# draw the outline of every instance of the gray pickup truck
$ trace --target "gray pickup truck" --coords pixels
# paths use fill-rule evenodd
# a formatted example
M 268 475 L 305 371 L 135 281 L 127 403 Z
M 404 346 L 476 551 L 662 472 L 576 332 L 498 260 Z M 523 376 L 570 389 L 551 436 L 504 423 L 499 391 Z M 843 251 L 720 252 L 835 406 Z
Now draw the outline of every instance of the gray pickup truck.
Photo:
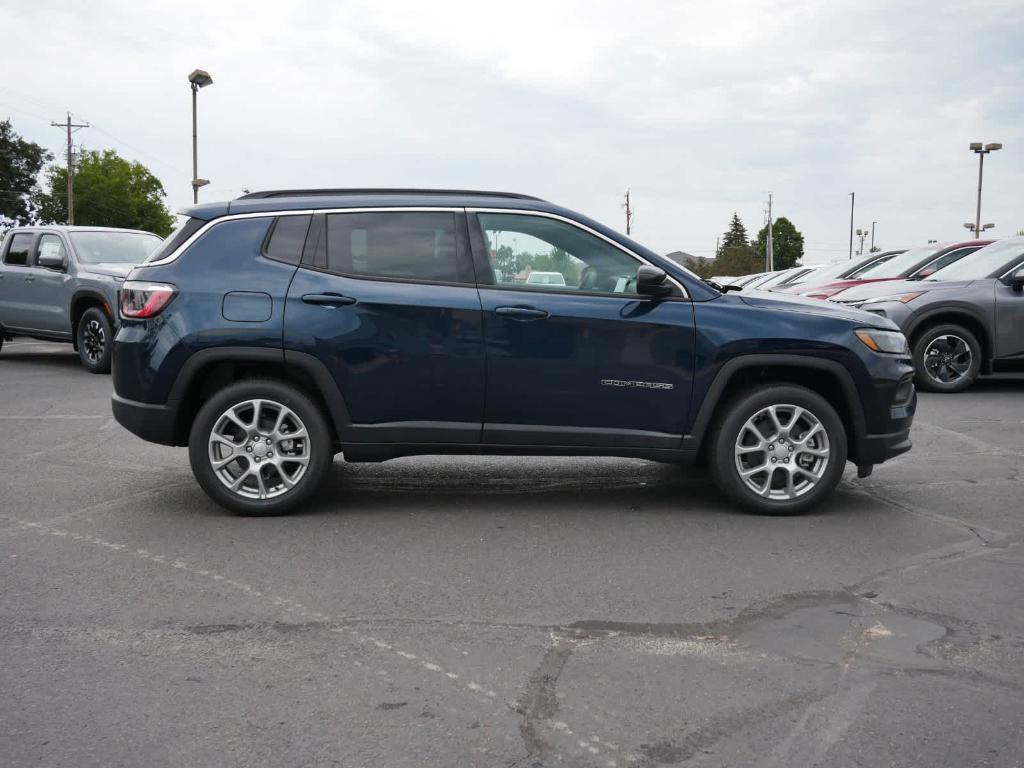
M 112 340 L 117 320 L 118 289 L 130 270 L 149 256 L 162 241 L 157 235 L 143 231 L 85 226 L 16 227 L 7 233 L 0 245 L 0 348 L 4 340 L 19 336 L 73 343 L 83 364 L 89 372 L 104 373 L 110 370 Z

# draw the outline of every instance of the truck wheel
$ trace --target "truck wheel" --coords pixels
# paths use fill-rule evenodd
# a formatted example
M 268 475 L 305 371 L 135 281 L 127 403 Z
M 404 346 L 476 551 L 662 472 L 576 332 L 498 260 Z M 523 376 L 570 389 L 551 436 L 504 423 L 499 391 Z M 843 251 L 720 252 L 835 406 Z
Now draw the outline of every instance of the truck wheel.
M 81 362 L 89 372 L 98 374 L 111 372 L 111 354 L 113 335 L 112 325 L 105 312 L 98 307 L 91 307 L 84 312 L 79 321 L 77 329 L 77 346 Z
M 919 389 L 932 392 L 953 393 L 962 391 L 971 385 L 979 375 L 982 355 L 980 345 L 973 333 L 961 326 L 954 324 L 941 324 L 928 329 L 915 340 L 913 351 L 916 385 Z
M 281 381 L 258 379 L 235 382 L 213 396 L 199 409 L 190 430 L 189 457 L 194 476 L 207 495 L 220 505 L 236 513 L 249 516 L 276 515 L 292 510 L 310 498 L 321 484 L 333 460 L 333 453 L 326 420 L 321 411 L 300 389 Z
M 725 405 L 711 433 L 708 453 L 711 472 L 716 483 L 727 496 L 747 509 L 760 514 L 789 515 L 807 511 L 830 494 L 841 478 L 847 456 L 846 432 L 842 421 L 832 406 L 818 394 L 801 386 L 777 383 L 761 385 L 740 393 Z

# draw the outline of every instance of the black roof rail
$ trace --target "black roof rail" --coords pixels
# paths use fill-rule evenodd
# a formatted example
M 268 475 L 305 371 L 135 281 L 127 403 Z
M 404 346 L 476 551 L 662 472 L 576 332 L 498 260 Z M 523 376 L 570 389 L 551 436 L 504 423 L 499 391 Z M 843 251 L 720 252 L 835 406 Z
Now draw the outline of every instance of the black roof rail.
M 348 195 L 421 195 L 493 197 L 531 200 L 543 202 L 540 198 L 523 194 L 491 191 L 442 189 L 392 188 L 324 188 L 320 189 L 297 189 L 267 190 L 247 193 L 236 200 L 276 198 L 281 197 L 298 197 Z

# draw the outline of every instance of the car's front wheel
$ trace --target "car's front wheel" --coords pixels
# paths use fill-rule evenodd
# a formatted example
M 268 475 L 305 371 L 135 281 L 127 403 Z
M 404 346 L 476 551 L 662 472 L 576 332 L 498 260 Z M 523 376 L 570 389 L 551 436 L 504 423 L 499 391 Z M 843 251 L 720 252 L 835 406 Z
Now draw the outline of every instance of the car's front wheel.
M 974 334 L 964 327 L 954 324 L 941 324 L 928 329 L 916 338 L 913 348 L 916 384 L 919 389 L 932 392 L 953 393 L 967 389 L 977 378 L 980 371 L 982 354 L 980 345 Z
M 711 435 L 708 455 L 710 468 L 717 485 L 729 497 L 751 511 L 762 514 L 796 514 L 806 511 L 830 494 L 841 478 L 847 455 L 846 433 L 842 421 L 832 406 L 820 395 L 803 387 L 785 384 L 765 384 L 741 393 L 725 404 Z
M 84 312 L 78 323 L 76 341 L 81 362 L 88 372 L 100 374 L 110 372 L 111 366 L 111 347 L 113 334 L 112 325 L 106 313 L 100 307 L 91 307 Z
M 193 473 L 203 490 L 221 506 L 243 515 L 273 515 L 290 511 L 308 499 L 320 486 L 333 459 L 327 423 L 320 409 L 298 388 L 277 380 L 248 380 L 231 384 L 204 403 L 193 421 L 189 439 L 189 455 Z

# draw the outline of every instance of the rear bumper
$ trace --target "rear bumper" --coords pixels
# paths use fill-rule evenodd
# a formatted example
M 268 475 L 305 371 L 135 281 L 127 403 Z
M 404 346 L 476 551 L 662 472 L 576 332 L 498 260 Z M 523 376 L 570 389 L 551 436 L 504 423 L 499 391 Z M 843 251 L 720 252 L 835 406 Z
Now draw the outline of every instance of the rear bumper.
M 141 438 L 150 442 L 172 446 L 180 444 L 176 439 L 176 427 L 178 404 L 175 400 L 164 404 L 143 403 L 120 397 L 115 393 L 112 397 L 112 409 L 115 419 L 124 427 Z

